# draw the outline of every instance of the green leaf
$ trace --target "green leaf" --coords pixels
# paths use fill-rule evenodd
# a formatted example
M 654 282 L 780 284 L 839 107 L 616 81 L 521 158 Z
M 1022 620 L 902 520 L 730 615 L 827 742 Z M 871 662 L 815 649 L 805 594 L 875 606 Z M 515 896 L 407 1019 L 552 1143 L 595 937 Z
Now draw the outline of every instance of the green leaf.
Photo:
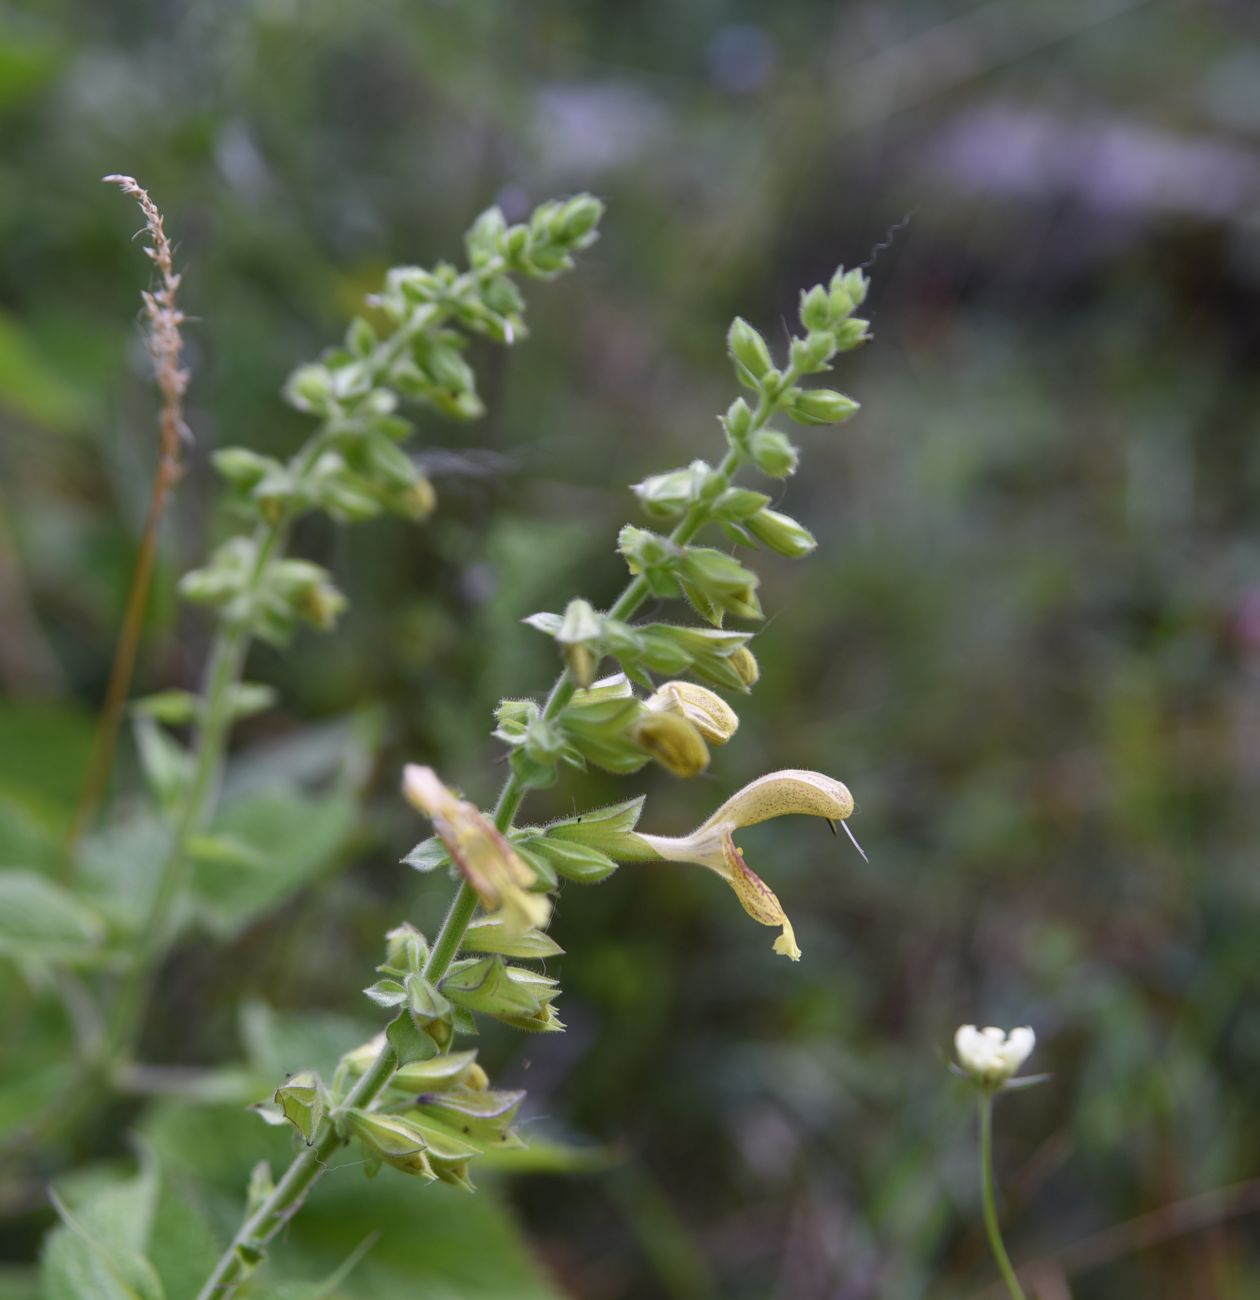
M 63 838 L 66 814 L 77 804 L 93 741 L 94 719 L 89 712 L 61 704 L 8 701 L 0 701 L 0 796 Z
M 281 1013 L 261 1001 L 251 1000 L 242 1007 L 239 1017 L 239 1032 L 250 1067 L 263 1079 L 270 1082 L 305 1068 L 315 1069 L 325 1077 L 331 1077 L 343 1053 L 373 1032 L 377 1015 L 362 1019 L 328 1014 L 300 1014 L 292 1011 Z
M 432 836 L 416 846 L 401 861 L 421 872 L 428 872 L 451 864 L 449 853 L 441 840 L 436 836 Z
M 7 313 L 0 311 L 0 405 L 53 432 L 64 433 L 75 431 L 84 424 L 87 414 L 86 404 L 76 390 L 71 376 L 59 372 L 52 359 L 41 350 L 34 338 Z M 8 97 L 6 55 L 10 34 L 6 32 L 5 42 L 0 43 L 0 104 Z
M 563 616 L 555 613 L 539 612 L 526 617 L 522 621 L 526 624 L 540 631 L 549 636 L 555 637 L 563 626 L 564 620 Z
M 95 1193 L 72 1211 L 54 1195 L 54 1204 L 63 1223 L 49 1237 L 43 1255 L 41 1273 L 45 1300 L 165 1300 L 161 1280 L 145 1255 L 157 1202 L 158 1182 L 155 1165 L 148 1160 L 134 1179 L 118 1182 Z
M 255 715 L 272 707 L 277 697 L 277 692 L 274 687 L 265 684 L 243 681 L 235 684 L 229 694 L 229 712 L 234 721 Z
M 386 1008 L 401 1007 L 407 1000 L 407 991 L 401 982 L 393 979 L 382 979 L 364 990 L 365 995 L 378 1005 Z
M 168 812 L 177 806 L 190 786 L 193 774 L 193 756 L 170 736 L 152 716 L 141 713 L 133 716 L 133 730 L 141 765 L 150 788 L 159 807 Z
M 92 960 L 106 936 L 103 919 L 77 896 L 37 873 L 20 870 L 2 870 L 0 874 L 0 953 L 23 960 L 52 961 L 69 964 Z
M 337 862 L 355 826 L 356 804 L 349 792 L 318 796 L 280 788 L 239 799 L 225 806 L 211 828 L 211 840 L 215 847 L 204 859 L 196 850 L 191 854 L 198 868 L 194 877 L 192 910 L 199 922 L 220 938 L 232 938 L 259 916 L 326 872 Z M 224 845 L 231 846 L 228 855 L 221 851 Z
M 186 690 L 171 689 L 134 700 L 129 707 L 133 716 L 142 716 L 167 725 L 187 725 L 196 718 L 200 699 L 194 694 Z

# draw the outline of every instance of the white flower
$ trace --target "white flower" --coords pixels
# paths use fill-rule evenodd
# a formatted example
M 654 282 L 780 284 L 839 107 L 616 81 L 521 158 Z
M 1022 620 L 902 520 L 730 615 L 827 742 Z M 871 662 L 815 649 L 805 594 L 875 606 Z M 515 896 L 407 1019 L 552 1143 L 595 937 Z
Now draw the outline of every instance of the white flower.
M 998 1087 L 1007 1082 L 1019 1069 L 1031 1054 L 1035 1045 L 1035 1034 L 1031 1027 L 1018 1027 L 1007 1032 L 999 1028 L 989 1026 L 981 1030 L 973 1025 L 963 1025 L 955 1033 L 955 1048 L 960 1065 L 977 1082 L 987 1087 Z

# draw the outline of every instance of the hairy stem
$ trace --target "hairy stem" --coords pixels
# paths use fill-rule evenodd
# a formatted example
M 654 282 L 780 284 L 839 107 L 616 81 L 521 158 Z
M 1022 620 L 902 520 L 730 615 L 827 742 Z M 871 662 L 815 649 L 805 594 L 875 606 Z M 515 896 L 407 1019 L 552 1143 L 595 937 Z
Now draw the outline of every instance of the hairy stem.
M 1007 1253 L 1001 1233 L 996 1207 L 992 1157 L 992 1120 L 993 1094 L 986 1089 L 980 1097 L 980 1168 L 984 1222 L 992 1251 L 1000 1272 L 1013 1300 L 1027 1300 Z
M 299 1209 L 309 1189 L 326 1170 L 327 1162 L 343 1144 L 333 1125 L 325 1120 L 311 1144 L 297 1156 L 267 1199 L 245 1222 L 198 1294 L 198 1300 L 221 1300 L 232 1295 L 265 1254 L 265 1247 Z M 352 1089 L 344 1104 L 348 1107 L 368 1106 L 386 1085 L 394 1071 L 396 1059 L 392 1048 L 386 1047 Z
M 193 775 L 175 821 L 150 903 L 141 924 L 136 955 L 123 978 L 113 1007 L 105 1048 L 109 1061 L 129 1051 L 143 1018 L 148 981 L 169 940 L 171 926 L 186 891 L 191 868 L 188 852 L 189 840 L 205 827 L 216 802 L 232 719 L 232 697 L 240 683 L 252 638 L 248 628 L 239 624 L 223 624 L 216 633 L 208 656 L 200 702 Z M 273 554 L 284 545 L 290 521 L 288 517 L 260 526 L 256 534 L 256 556 L 249 589 L 255 588 L 262 580 Z M 315 456 L 309 452 L 302 460 L 309 464 Z

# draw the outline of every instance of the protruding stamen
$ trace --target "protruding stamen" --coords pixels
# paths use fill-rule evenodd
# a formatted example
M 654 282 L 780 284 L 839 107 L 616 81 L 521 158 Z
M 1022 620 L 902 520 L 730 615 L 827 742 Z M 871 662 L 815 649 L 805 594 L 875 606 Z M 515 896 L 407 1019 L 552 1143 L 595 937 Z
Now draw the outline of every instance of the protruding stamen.
M 864 860 L 869 864 L 869 858 L 856 838 L 846 820 L 840 823 L 846 834 Z

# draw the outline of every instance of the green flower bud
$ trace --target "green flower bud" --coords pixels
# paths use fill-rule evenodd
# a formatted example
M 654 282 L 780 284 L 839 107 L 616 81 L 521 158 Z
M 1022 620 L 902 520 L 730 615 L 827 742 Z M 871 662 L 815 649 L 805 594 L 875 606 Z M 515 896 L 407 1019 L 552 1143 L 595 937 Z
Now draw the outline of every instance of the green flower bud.
M 430 374 L 437 385 L 454 393 L 469 392 L 475 388 L 475 373 L 456 348 L 448 344 L 431 343 L 417 359 L 423 368 Z
M 828 290 L 821 285 L 817 285 L 807 291 L 802 291 L 800 303 L 800 319 L 803 326 L 810 332 L 830 329 L 832 319 Z
M 759 332 L 738 316 L 731 324 L 727 338 L 728 350 L 734 360 L 754 381 L 762 379 L 774 369 L 771 355 L 764 339 Z
M 348 327 L 345 340 L 347 349 L 353 354 L 359 357 L 368 357 L 374 350 L 377 343 L 377 337 L 370 323 L 362 317 L 356 317 Z
M 714 473 L 706 462 L 698 460 L 691 463 L 688 467 L 649 477 L 633 487 L 646 513 L 653 518 L 672 518 L 682 513 L 697 499 L 711 499 L 711 494 L 721 493 L 724 480 Z
M 247 490 L 251 489 L 268 475 L 283 473 L 284 468 L 279 461 L 241 447 L 230 447 L 216 451 L 212 457 L 215 468 L 235 486 Z
M 647 530 L 626 524 L 618 534 L 618 549 L 625 559 L 631 574 L 643 576 L 654 596 L 668 598 L 678 595 L 678 586 L 675 574 L 680 549 L 666 538 Z
M 302 411 L 318 414 L 327 414 L 333 407 L 334 377 L 327 367 L 316 364 L 299 367 L 292 375 L 285 386 L 285 395 L 290 404 Z
M 581 194 L 569 200 L 562 209 L 562 235 L 566 243 L 584 248 L 593 238 L 592 234 L 603 216 L 604 206 L 600 200 L 588 194 Z
M 737 398 L 728 408 L 723 423 L 732 446 L 742 446 L 747 438 L 752 426 L 752 411 L 743 398 Z
M 825 369 L 836 350 L 836 338 L 829 330 L 812 331 L 803 339 L 793 339 L 790 349 L 790 360 L 795 370 L 801 374 L 811 374 Z
M 854 306 L 859 306 L 865 301 L 869 288 L 869 280 L 865 273 L 860 268 L 845 272 L 842 267 L 836 273 L 831 282 L 830 286 L 833 292 L 839 287 L 847 294 Z
M 405 922 L 387 933 L 385 967 L 399 974 L 421 973 L 429 952 L 427 941 L 424 935 L 409 922 Z
M 744 618 L 762 618 L 762 612 L 756 593 L 758 577 L 731 556 L 710 547 L 685 547 L 679 560 L 678 573 L 687 597 L 711 623 L 719 626 L 721 619 L 713 617 L 710 607 Z
M 859 403 L 841 393 L 826 389 L 800 390 L 793 399 L 789 408 L 790 415 L 801 424 L 823 425 L 842 423 L 859 410 Z
M 176 585 L 179 595 L 192 603 L 218 605 L 229 599 L 239 591 L 241 583 L 240 575 L 211 564 L 204 568 L 191 571 L 183 576 Z
M 480 214 L 465 235 L 465 245 L 470 264 L 476 268 L 483 265 L 499 252 L 506 229 L 506 221 L 502 212 L 497 206 L 493 206 Z
M 788 437 L 779 431 L 771 429 L 762 429 L 753 435 L 750 444 L 752 459 L 759 470 L 770 477 L 782 479 L 794 474 L 799 460 L 798 453 Z
M 744 521 L 744 526 L 765 545 L 779 554 L 798 559 L 817 548 L 817 541 L 809 530 L 787 515 L 768 509 L 763 509 Z
M 836 331 L 837 350 L 842 352 L 852 350 L 871 338 L 869 330 L 869 321 L 854 317 L 843 322 Z

